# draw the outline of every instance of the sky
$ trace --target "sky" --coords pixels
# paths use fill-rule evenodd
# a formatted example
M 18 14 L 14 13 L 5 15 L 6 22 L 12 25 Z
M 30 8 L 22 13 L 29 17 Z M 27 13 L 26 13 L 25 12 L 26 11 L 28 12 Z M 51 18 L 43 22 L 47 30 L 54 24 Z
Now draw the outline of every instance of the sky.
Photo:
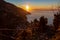
M 48 9 L 54 7 L 52 8 L 56 8 L 59 4 L 59 2 L 60 0 L 4 0 L 11 3 L 17 6 L 22 8 L 27 5 L 28 5 L 33 9 Z

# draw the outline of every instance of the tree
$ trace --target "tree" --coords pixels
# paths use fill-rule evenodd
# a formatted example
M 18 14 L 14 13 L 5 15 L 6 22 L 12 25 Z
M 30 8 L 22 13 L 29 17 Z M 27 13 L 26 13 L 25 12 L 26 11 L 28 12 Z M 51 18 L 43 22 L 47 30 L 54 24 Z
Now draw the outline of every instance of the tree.
M 34 19 L 33 23 L 35 28 L 38 28 L 39 24 L 39 21 L 36 19 Z
M 60 12 L 57 12 L 57 14 L 54 14 L 54 18 L 53 22 L 55 29 L 56 32 L 58 28 L 59 28 L 60 24 Z
M 47 28 L 47 24 L 48 22 L 46 17 L 45 19 L 43 15 L 40 19 L 39 25 L 41 32 L 45 32 Z

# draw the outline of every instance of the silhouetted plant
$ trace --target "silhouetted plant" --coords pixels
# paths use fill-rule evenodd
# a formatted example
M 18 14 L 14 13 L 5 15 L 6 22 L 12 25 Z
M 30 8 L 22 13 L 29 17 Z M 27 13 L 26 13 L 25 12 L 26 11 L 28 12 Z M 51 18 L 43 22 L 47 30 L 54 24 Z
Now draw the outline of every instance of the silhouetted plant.
M 48 27 L 46 27 L 48 22 L 46 17 L 45 19 L 43 15 L 40 19 L 39 25 L 40 29 L 41 32 L 45 32 L 47 28 Z
M 55 29 L 56 32 L 58 28 L 59 28 L 60 24 L 60 12 L 57 12 L 57 14 L 54 14 L 54 20 L 53 22 Z

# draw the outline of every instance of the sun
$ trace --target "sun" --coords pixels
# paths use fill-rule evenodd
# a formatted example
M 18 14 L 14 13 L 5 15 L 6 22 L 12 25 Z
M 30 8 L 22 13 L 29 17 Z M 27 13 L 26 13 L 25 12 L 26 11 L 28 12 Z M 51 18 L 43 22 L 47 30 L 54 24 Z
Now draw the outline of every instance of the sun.
M 30 9 L 29 5 L 26 5 L 26 10 L 29 11 Z

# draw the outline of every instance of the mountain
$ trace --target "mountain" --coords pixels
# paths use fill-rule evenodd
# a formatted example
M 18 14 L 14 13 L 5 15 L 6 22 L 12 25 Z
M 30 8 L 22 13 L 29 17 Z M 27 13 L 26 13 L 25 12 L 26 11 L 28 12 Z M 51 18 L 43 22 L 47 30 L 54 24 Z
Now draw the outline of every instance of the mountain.
M 29 14 L 30 14 L 30 13 L 26 11 L 21 8 L 17 7 L 14 5 L 10 3 L 3 1 L 5 0 L 0 0 L 0 26 L 3 26 L 4 24 L 4 26 L 12 24 L 10 25 L 15 24 L 17 23 L 18 25 L 17 21 L 18 21 L 22 24 L 21 22 L 25 22 L 24 23 L 28 20 L 27 19 L 26 15 Z
M 5 0 L 0 0 L 0 40 L 13 40 L 15 38 L 13 37 L 16 33 L 16 30 L 14 30 L 20 27 L 23 27 L 23 29 L 26 25 L 27 19 L 26 15 L 30 14 L 30 13 L 24 10 L 23 9 L 16 6 L 10 3 L 3 1 Z

